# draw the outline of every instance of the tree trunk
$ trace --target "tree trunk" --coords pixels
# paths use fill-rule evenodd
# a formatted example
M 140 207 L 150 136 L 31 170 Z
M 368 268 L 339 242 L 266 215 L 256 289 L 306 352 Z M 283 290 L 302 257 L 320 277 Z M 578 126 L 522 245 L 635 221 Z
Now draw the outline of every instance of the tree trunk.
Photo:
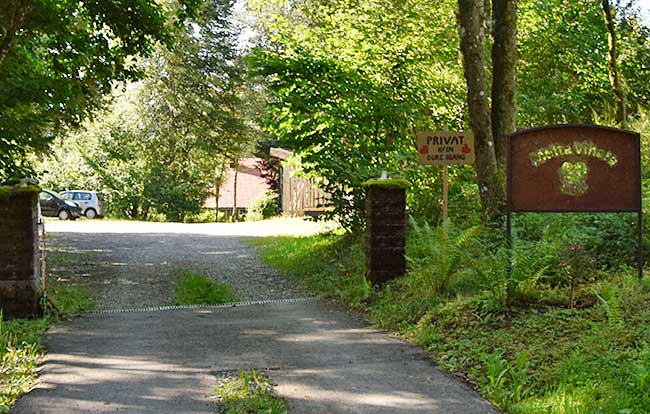
M 494 35 L 494 41 L 492 51 L 493 68 L 492 89 L 492 100 L 491 119 L 497 166 L 501 175 L 505 177 L 507 150 L 507 136 L 516 130 L 517 105 L 516 101 L 517 73 L 517 0 L 493 0 L 492 4 Z
M 477 182 L 484 211 L 488 221 L 494 219 L 502 213 L 505 202 L 505 192 L 503 181 L 498 173 L 489 107 L 487 102 L 484 45 L 485 35 L 485 9 L 483 0 L 458 0 L 459 8 L 459 27 L 461 48 L 468 95 L 468 107 L 471 127 L 475 134 Z
M 221 168 L 218 176 L 215 175 L 216 180 L 215 181 L 215 223 L 219 221 L 219 206 L 220 188 L 222 184 L 224 172 L 226 167 L 224 162 L 221 166 Z
M 2 64 L 7 55 L 8 55 L 13 43 L 16 34 L 24 25 L 27 19 L 28 12 L 31 12 L 31 5 L 27 2 L 19 1 L 14 3 L 13 4 L 13 12 L 7 27 L 0 27 L 0 64 Z
M 235 168 L 234 177 L 234 185 L 233 192 L 234 196 L 232 213 L 232 220 L 234 221 L 238 221 L 239 215 L 238 216 L 237 203 L 237 190 L 238 172 L 238 168 L 239 164 L 237 159 L 234 164 Z
M 608 66 L 610 83 L 616 97 L 616 123 L 622 128 L 626 128 L 627 124 L 626 103 L 626 95 L 624 83 L 622 76 L 619 70 L 618 61 L 617 39 L 613 12 L 609 0 L 601 0 L 602 9 L 608 33 Z

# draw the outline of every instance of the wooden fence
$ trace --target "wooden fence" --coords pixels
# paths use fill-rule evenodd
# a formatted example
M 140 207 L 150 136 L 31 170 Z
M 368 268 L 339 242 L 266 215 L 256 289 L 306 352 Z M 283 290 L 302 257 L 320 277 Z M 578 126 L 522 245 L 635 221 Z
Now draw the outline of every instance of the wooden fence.
M 308 215 L 318 215 L 322 213 L 324 209 L 323 207 L 329 199 L 329 195 L 320 188 L 315 179 L 308 179 L 295 175 L 297 169 L 285 161 L 292 155 L 291 151 L 278 148 L 272 148 L 271 151 L 272 156 L 283 160 L 280 175 L 280 200 L 282 212 L 285 214 L 297 216 Z

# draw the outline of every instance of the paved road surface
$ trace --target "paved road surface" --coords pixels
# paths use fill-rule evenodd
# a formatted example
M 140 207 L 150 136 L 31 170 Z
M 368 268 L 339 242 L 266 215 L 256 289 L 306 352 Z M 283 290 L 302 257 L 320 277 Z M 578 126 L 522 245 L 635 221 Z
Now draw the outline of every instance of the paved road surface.
M 423 353 L 338 310 L 326 302 L 311 298 L 295 301 L 287 297 L 302 292 L 288 288 L 284 293 L 260 304 L 223 307 L 147 311 L 109 312 L 110 299 L 102 302 L 105 313 L 85 315 L 53 328 L 47 335 L 48 355 L 41 372 L 39 385 L 19 401 L 12 412 L 16 414 L 148 413 L 167 414 L 214 413 L 217 407 L 210 398 L 218 374 L 252 368 L 265 370 L 277 386 L 278 393 L 288 398 L 291 414 L 404 413 L 431 413 L 468 414 L 493 412 L 490 406 L 464 385 L 437 370 Z M 51 225 L 59 232 L 52 239 L 52 248 L 70 252 L 92 250 L 101 263 L 123 263 L 115 266 L 94 266 L 91 259 L 84 266 L 87 275 L 83 278 L 102 295 L 108 292 L 124 292 L 124 285 L 133 291 L 123 304 L 146 297 L 152 285 L 139 277 L 144 268 L 133 262 L 147 258 L 162 279 L 174 278 L 169 270 L 182 261 L 184 266 L 207 270 L 217 279 L 235 272 L 240 286 L 262 283 L 256 287 L 243 290 L 259 301 L 271 283 L 285 284 L 276 273 L 259 262 L 247 247 L 239 242 L 236 226 L 225 229 L 216 224 L 209 231 L 175 225 L 131 226 L 131 233 L 105 222 L 82 222 L 69 225 Z M 141 254 L 133 254 L 134 246 L 152 238 L 151 247 L 141 246 Z M 162 305 L 170 301 L 163 297 L 168 290 L 160 289 L 155 295 Z M 217 245 L 221 254 L 209 255 L 195 253 L 210 251 Z M 57 271 L 60 278 L 71 265 L 63 263 Z M 268 234 L 277 231 L 259 227 L 258 234 Z M 206 256 L 213 267 L 208 269 L 203 261 Z M 156 273 L 145 269 L 146 279 Z M 173 252 L 167 250 L 166 244 L 174 245 Z M 251 236 L 242 225 L 241 233 Z M 172 285 L 168 280 L 160 280 L 161 284 Z M 84 243 L 92 235 L 92 245 Z M 119 280 L 135 279 L 131 284 Z M 103 281 L 93 285 L 94 278 Z M 282 232 L 292 227 L 283 225 Z

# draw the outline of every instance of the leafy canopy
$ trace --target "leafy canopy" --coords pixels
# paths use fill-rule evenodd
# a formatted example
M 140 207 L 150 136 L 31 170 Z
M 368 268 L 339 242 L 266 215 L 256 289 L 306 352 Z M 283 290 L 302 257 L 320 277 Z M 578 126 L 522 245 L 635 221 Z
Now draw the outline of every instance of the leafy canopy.
M 179 23 L 194 14 L 201 0 L 180 0 L 173 5 L 165 6 L 154 0 L 79 1 L 75 0 L 4 0 L 0 13 L 0 180 L 30 171 L 25 156 L 30 152 L 44 150 L 64 125 L 75 125 L 100 106 L 105 95 L 110 92 L 114 81 L 125 81 L 141 78 L 142 72 L 136 65 L 136 56 L 149 56 L 158 42 L 170 47 L 174 30 L 173 22 Z

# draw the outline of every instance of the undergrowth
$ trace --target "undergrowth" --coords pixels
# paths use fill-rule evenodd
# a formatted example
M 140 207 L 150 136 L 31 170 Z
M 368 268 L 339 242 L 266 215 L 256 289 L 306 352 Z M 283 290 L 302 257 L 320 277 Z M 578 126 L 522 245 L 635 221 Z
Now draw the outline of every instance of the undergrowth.
M 486 397 L 505 412 L 516 414 L 641 414 L 650 412 L 650 293 L 650 281 L 639 281 L 631 269 L 602 271 L 597 269 L 578 275 L 574 266 L 587 261 L 573 259 L 573 247 L 562 239 L 525 240 L 514 246 L 512 254 L 472 230 L 438 229 L 412 223 L 408 234 L 407 251 L 409 268 L 407 275 L 381 286 L 371 287 L 364 279 L 364 243 L 362 238 L 332 234 L 307 237 L 275 237 L 254 242 L 266 261 L 321 295 L 337 298 L 353 308 L 364 311 L 372 323 L 398 334 L 429 351 L 439 366 L 466 378 Z M 434 257 L 444 251 L 449 258 Z

